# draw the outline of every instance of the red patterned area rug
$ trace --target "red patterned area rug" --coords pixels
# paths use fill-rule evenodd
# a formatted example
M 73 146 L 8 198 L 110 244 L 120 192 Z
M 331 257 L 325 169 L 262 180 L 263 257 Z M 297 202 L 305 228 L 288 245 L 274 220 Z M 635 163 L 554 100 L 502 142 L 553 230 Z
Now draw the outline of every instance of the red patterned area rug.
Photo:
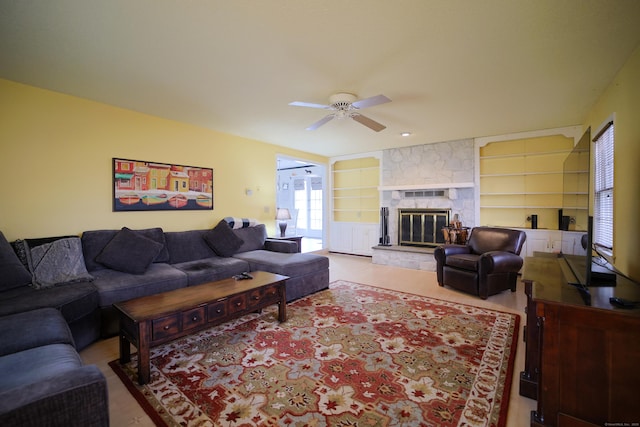
M 150 383 L 140 387 L 136 380 L 136 358 L 123 367 L 115 360 L 110 365 L 157 424 L 174 426 L 505 426 L 518 332 L 519 316 L 512 314 L 337 280 L 327 290 L 288 304 L 288 320 L 281 324 L 277 321 L 277 306 L 152 349 Z

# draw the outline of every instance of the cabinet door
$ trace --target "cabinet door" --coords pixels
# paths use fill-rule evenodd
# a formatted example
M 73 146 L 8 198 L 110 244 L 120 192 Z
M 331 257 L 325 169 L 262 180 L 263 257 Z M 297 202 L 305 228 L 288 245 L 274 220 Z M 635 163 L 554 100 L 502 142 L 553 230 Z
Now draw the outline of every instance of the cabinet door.
M 335 222 L 331 226 L 330 251 L 371 256 L 373 253 L 372 247 L 378 243 L 379 236 L 378 223 L 357 223 Z
M 528 237 L 528 249 L 529 253 L 528 256 L 533 256 L 534 252 L 550 252 L 549 247 L 549 242 L 546 237 L 536 236 L 532 236 L 531 240 Z
M 562 239 L 562 232 L 557 230 L 542 230 L 536 229 L 534 230 L 525 230 L 527 235 L 527 256 L 534 256 L 534 252 L 548 252 L 546 253 L 561 252 L 563 244 Z
M 562 249 L 563 253 L 567 254 L 582 255 L 586 255 L 586 249 L 582 247 L 581 241 L 582 237 L 587 232 L 580 232 L 568 231 L 570 232 L 565 231 L 563 234 Z
M 562 251 L 562 237 L 560 233 L 552 233 L 549 240 L 549 252 L 553 252 L 557 253 Z
M 353 244 L 352 253 L 360 255 L 366 255 L 371 256 L 373 253 L 372 246 L 377 244 L 379 239 L 378 224 L 359 224 L 353 228 Z
M 330 250 L 336 252 L 351 253 L 352 248 L 353 244 L 352 240 L 351 223 L 334 222 L 331 224 L 330 243 Z

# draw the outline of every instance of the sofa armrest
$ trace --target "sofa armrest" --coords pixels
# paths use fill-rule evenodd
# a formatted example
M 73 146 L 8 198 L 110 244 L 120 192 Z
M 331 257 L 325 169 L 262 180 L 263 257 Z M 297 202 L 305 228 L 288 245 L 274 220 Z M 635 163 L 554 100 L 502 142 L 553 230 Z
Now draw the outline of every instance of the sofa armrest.
M 481 255 L 480 260 L 480 268 L 483 273 L 488 274 L 510 272 L 518 272 L 523 264 L 523 260 L 520 256 L 510 252 L 498 251 L 490 251 Z
M 51 376 L 47 380 L 0 392 L 0 425 L 40 426 L 42 425 L 59 426 L 109 426 L 109 419 L 107 385 L 105 377 L 95 365 L 86 365 L 74 370 Z
M 265 249 L 271 251 L 275 252 L 288 253 L 294 253 L 298 252 L 298 246 L 297 242 L 293 241 L 277 239 L 271 239 L 267 238 L 265 241 Z

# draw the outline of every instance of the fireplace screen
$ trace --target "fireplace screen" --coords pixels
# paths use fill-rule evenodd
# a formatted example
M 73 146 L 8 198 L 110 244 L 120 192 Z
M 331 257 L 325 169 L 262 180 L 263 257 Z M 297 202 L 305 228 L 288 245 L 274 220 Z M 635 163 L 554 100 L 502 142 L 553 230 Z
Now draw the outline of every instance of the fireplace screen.
M 429 246 L 433 247 L 445 243 L 442 228 L 449 225 L 449 216 L 450 210 L 436 209 L 401 209 L 399 212 L 399 245 L 412 246 Z

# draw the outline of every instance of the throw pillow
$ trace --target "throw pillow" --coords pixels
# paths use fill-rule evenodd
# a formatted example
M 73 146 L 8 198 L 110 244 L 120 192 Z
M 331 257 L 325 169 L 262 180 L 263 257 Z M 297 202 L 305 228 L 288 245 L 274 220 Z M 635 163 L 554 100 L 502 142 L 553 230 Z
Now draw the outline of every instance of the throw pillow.
M 264 249 L 265 242 L 267 237 L 266 226 L 263 224 L 258 224 L 257 226 L 251 227 L 234 230 L 234 232 L 238 237 L 244 241 L 243 245 L 239 248 L 237 252 L 246 252 L 248 251 Z
M 164 246 L 159 243 L 131 230 L 124 226 L 108 243 L 96 258 L 96 261 L 112 269 L 133 274 L 143 274 L 148 268 Z
M 203 237 L 207 243 L 216 254 L 222 257 L 231 257 L 240 248 L 244 241 L 238 237 L 235 234 L 226 221 L 222 220 L 212 229 L 204 233 Z
M 85 266 L 81 243 L 79 237 L 70 237 L 61 239 L 32 248 L 30 253 L 32 272 L 32 287 L 39 289 L 49 288 L 58 285 L 83 281 L 90 281 L 94 279 L 87 271 Z
M 8 290 L 31 283 L 31 275 L 24 265 L 21 262 L 13 249 L 6 239 L 2 232 L 0 232 L 0 291 Z

